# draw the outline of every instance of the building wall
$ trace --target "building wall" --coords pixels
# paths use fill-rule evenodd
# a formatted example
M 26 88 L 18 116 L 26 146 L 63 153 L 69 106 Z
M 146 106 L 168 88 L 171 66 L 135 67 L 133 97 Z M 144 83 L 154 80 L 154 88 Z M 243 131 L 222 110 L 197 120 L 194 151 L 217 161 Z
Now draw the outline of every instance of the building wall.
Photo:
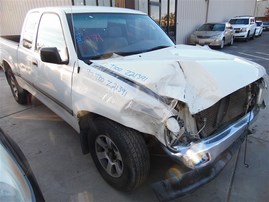
M 202 24 L 206 22 L 220 22 L 227 21 L 231 18 L 235 16 L 244 15 L 250 15 L 254 16 L 255 12 L 256 0 L 182 0 L 178 1 L 177 22 L 177 37 L 176 43 L 188 43 L 188 39 L 190 34 Z
M 20 34 L 24 19 L 28 11 L 33 8 L 44 7 L 53 6 L 72 5 L 71 0 L 0 0 L 0 35 L 18 35 Z
M 205 0 L 179 0 L 177 6 L 177 18 L 176 39 L 176 43 L 187 43 L 188 41 L 189 34 L 195 30 L 198 26 L 202 24 L 206 21 L 207 3 Z
M 258 17 L 264 17 L 266 12 L 266 8 L 269 8 L 269 0 L 261 0 L 257 1 L 256 13 L 255 16 Z
M 177 9 L 176 16 L 177 20 L 176 33 L 176 43 L 187 43 L 190 33 L 192 32 L 202 24 L 208 22 L 226 21 L 230 18 L 239 15 L 255 15 L 256 9 L 256 0 L 177 0 Z M 75 5 L 83 5 L 85 1 L 86 5 L 96 5 L 96 0 L 0 0 L 0 35 L 9 35 L 13 34 L 15 35 L 20 34 L 21 29 L 24 18 L 28 10 L 32 8 L 48 6 L 52 6 L 71 5 L 73 1 Z M 148 13 L 148 0 L 132 0 L 135 7 L 135 9 Z M 124 0 L 98 0 L 100 6 L 108 6 L 112 1 L 112 6 L 123 6 Z M 268 3 L 268 0 L 264 1 Z
M 256 0 L 224 0 L 226 1 L 220 0 L 209 0 L 208 22 L 225 21 L 227 21 L 234 16 L 247 15 L 255 16 L 255 12 Z

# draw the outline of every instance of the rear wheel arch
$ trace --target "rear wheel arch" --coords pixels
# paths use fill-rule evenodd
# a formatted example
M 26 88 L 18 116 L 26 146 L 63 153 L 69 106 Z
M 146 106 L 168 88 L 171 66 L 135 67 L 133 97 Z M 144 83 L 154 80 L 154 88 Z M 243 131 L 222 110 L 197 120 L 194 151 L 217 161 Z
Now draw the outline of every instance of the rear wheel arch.
M 8 62 L 4 61 L 3 62 L 3 63 L 5 74 L 7 80 L 9 85 L 10 85 L 11 91 L 15 100 L 20 104 L 25 105 L 27 105 L 29 102 L 30 104 L 30 99 L 29 95 L 31 95 L 28 91 L 22 88 L 18 83 L 13 72 L 11 67 Z
M 12 69 L 10 64 L 5 60 L 4 59 L 2 63 L 3 65 L 2 66 L 5 73 L 6 78 L 8 78 L 7 75 L 8 77 L 7 73 L 8 71 L 12 72 Z

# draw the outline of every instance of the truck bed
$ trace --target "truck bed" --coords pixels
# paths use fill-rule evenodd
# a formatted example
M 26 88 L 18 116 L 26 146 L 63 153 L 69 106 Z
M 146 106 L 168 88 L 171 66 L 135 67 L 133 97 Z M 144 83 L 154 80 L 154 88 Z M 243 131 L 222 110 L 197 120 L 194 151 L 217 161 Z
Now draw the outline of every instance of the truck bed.
M 3 35 L 5 36 L 0 36 L 0 37 L 5 39 L 8 40 L 18 43 L 19 43 L 20 39 L 20 35 Z

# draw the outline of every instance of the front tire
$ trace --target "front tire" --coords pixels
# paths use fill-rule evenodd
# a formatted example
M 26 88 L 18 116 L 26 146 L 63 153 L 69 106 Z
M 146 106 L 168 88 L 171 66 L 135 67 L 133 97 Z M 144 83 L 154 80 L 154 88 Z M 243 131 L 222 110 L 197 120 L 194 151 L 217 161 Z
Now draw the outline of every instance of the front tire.
M 24 89 L 20 87 L 14 75 L 11 71 L 7 71 L 7 80 L 10 86 L 11 90 L 12 93 L 15 100 L 20 104 L 24 105 L 28 104 L 28 98 L 29 92 Z
M 89 131 L 89 143 L 92 157 L 95 164 L 98 170 L 102 176 L 110 185 L 119 190 L 124 191 L 131 191 L 135 189 L 144 182 L 148 175 L 150 167 L 150 159 L 148 150 L 145 142 L 143 138 L 140 133 L 132 129 L 123 126 L 112 121 L 100 118 L 95 121 L 96 126 L 96 130 L 95 134 Z

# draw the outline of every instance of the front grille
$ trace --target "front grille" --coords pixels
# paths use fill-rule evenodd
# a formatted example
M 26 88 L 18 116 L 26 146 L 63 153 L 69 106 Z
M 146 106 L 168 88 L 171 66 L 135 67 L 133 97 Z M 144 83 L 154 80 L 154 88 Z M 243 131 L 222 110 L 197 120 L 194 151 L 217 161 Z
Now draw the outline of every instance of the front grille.
M 243 116 L 246 112 L 252 108 L 256 99 L 256 95 L 258 91 L 257 83 L 255 82 L 250 85 L 240 89 L 233 93 L 225 97 L 209 108 L 198 113 L 193 116 L 196 120 L 197 126 L 198 131 L 202 130 L 200 133 L 201 139 L 209 136 L 217 130 L 222 128 L 226 126 L 230 123 L 238 119 Z M 203 128 L 204 125 L 204 129 L 201 128 Z

